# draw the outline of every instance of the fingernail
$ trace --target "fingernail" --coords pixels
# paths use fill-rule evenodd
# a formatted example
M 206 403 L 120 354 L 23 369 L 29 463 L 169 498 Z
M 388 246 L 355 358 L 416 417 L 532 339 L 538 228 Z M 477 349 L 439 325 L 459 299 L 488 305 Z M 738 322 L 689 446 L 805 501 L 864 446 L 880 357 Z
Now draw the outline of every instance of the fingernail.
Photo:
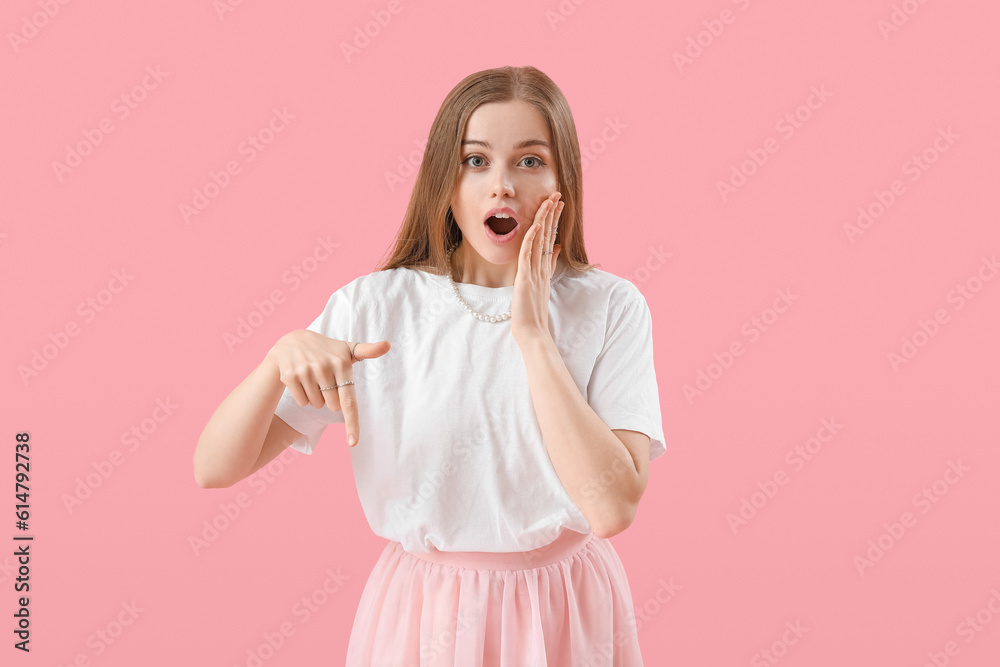
M 348 442 L 351 447 L 355 446 L 357 442 L 357 436 L 353 434 L 351 434 L 350 436 L 349 434 Z

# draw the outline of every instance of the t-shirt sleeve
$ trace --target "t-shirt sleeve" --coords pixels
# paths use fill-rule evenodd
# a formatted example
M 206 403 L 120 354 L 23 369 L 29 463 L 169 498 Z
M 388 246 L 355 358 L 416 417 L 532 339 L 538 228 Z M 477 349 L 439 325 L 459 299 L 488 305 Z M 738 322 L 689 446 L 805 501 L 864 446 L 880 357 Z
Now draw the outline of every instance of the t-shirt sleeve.
M 610 315 L 604 345 L 597 357 L 588 386 L 588 404 L 609 428 L 634 430 L 650 436 L 650 461 L 665 453 L 658 389 L 655 372 L 653 351 L 652 318 L 645 297 L 641 295 L 621 305 Z
M 325 406 L 316 408 L 309 404 L 300 407 L 286 386 L 273 413 L 302 435 L 289 446 L 305 454 L 312 454 L 327 425 L 333 423 L 345 423 L 343 411 L 334 412 Z M 354 308 L 348 287 L 344 286 L 332 295 L 322 313 L 306 328 L 329 337 L 342 340 L 351 340 L 354 323 Z

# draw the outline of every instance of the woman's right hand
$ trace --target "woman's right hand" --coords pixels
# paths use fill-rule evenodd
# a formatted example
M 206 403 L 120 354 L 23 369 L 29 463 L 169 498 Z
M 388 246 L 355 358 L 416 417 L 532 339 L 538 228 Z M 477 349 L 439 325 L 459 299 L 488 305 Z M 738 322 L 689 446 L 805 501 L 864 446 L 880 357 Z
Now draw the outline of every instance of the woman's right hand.
M 352 435 L 356 446 L 359 435 L 359 423 L 356 394 L 353 384 L 347 384 L 336 389 L 320 390 L 353 380 L 353 362 L 350 349 L 354 346 L 354 356 L 358 361 L 380 357 L 390 349 L 389 341 L 373 343 L 353 343 L 331 338 L 307 329 L 293 331 L 281 337 L 269 351 L 265 357 L 278 368 L 280 381 L 286 386 L 299 406 L 309 404 L 318 409 L 324 406 L 335 412 L 343 409 L 347 437 L 350 444 Z

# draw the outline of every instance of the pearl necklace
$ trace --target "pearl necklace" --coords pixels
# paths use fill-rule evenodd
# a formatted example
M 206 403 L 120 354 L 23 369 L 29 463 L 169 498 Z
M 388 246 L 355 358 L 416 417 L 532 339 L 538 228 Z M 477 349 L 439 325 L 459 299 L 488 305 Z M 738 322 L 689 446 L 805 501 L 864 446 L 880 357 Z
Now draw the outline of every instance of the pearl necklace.
M 501 322 L 510 319 L 512 311 L 510 310 L 501 315 L 495 316 L 491 316 L 480 313 L 472 308 L 462 297 L 452 277 L 451 266 L 451 258 L 457 246 L 452 248 L 447 252 L 448 274 L 448 280 L 454 294 L 458 300 L 468 312 L 481 321 L 488 322 Z

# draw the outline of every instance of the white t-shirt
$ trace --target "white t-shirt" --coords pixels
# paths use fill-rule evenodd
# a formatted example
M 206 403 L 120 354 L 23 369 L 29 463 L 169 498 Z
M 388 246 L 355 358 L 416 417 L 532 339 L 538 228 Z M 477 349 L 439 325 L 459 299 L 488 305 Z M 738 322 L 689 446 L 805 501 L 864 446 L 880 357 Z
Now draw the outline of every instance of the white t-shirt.
M 399 268 L 363 275 L 334 292 L 321 315 L 307 329 L 351 343 L 389 341 L 392 349 L 381 357 L 353 364 L 360 430 L 359 445 L 349 449 L 355 483 L 366 518 L 375 535 L 400 542 L 407 552 L 448 551 L 517 552 L 549 545 L 565 528 L 586 534 L 591 525 L 568 496 L 551 463 L 534 410 L 523 357 L 510 331 L 510 321 L 484 323 L 466 311 L 452 293 L 447 276 L 410 268 Z M 649 435 L 651 461 L 665 452 L 653 355 L 652 319 L 644 296 L 631 282 L 599 269 L 579 273 L 560 262 L 551 280 L 549 327 L 566 366 L 587 403 L 610 429 L 630 429 Z M 274 413 L 303 435 L 290 446 L 311 455 L 328 423 L 344 423 L 343 412 L 298 405 L 286 388 Z M 497 316 L 510 309 L 514 288 L 457 283 L 462 296 L 477 312 Z

